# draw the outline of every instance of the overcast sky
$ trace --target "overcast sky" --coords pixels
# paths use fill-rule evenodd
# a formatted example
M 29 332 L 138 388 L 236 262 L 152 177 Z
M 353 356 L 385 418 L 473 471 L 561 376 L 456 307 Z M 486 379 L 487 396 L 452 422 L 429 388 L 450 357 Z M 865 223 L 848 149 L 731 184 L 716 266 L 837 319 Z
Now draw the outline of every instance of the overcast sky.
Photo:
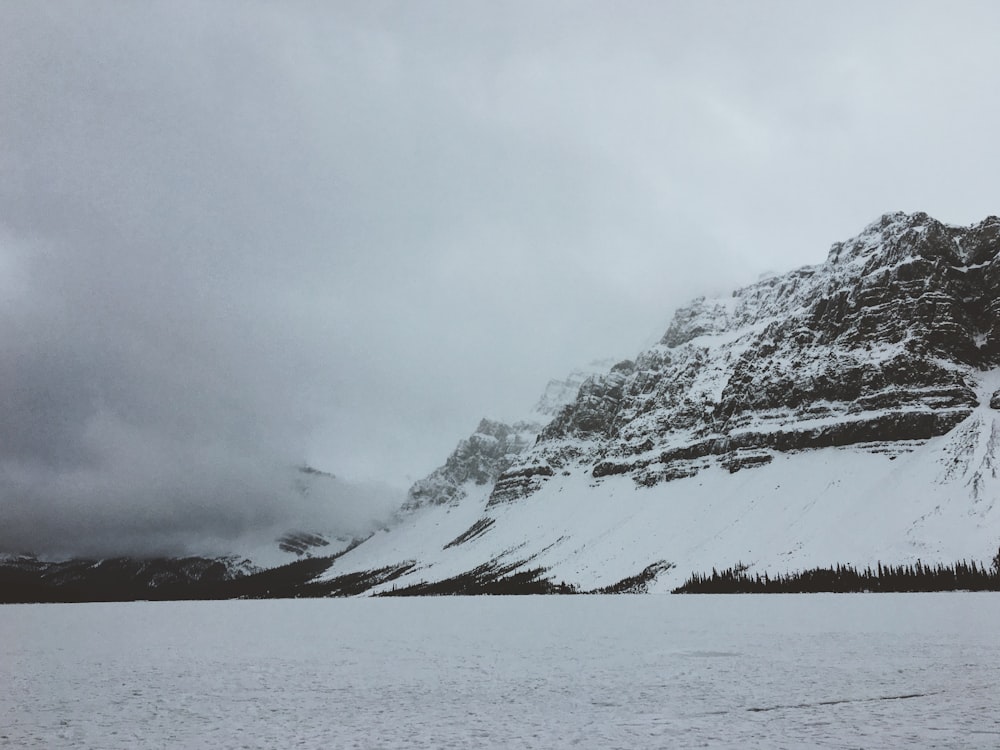
M 175 548 L 191 532 L 225 539 L 261 523 L 281 525 L 303 509 L 285 498 L 286 468 L 304 461 L 353 481 L 379 480 L 401 489 L 428 472 L 485 416 L 513 419 L 528 412 L 548 380 L 596 358 L 632 356 L 664 331 L 674 308 L 698 294 L 720 293 L 770 272 L 821 262 L 829 247 L 889 210 L 924 211 L 948 223 L 970 224 L 998 211 L 1000 4 L 992 2 L 406 2 L 0 2 L 0 549 Z

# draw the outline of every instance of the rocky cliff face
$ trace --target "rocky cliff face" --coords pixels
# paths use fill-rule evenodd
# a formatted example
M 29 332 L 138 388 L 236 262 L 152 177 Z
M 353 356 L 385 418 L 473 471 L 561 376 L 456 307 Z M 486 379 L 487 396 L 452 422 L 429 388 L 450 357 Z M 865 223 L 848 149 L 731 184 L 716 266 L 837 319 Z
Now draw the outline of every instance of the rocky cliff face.
M 608 369 L 610 361 L 597 361 L 571 372 L 566 378 L 550 380 L 543 393 L 526 419 L 509 424 L 484 418 L 470 437 L 461 441 L 443 465 L 424 478 L 414 483 L 402 508 L 403 513 L 428 505 L 442 505 L 458 503 L 466 497 L 470 486 L 492 486 L 503 473 L 528 449 L 534 444 L 543 425 L 561 410 L 574 401 L 581 385 L 591 377 Z
M 830 446 L 870 444 L 873 450 L 905 451 L 909 441 L 922 441 L 948 431 L 968 417 L 979 402 L 971 373 L 1000 365 L 1000 219 L 991 217 L 971 228 L 948 227 L 922 214 L 885 214 L 854 239 L 833 245 L 826 262 L 763 280 L 722 299 L 699 299 L 679 311 L 658 345 L 582 384 L 576 399 L 541 431 L 537 444 L 500 475 L 490 500 L 492 506 L 526 497 L 557 473 L 589 472 L 594 479 L 625 473 L 643 487 L 694 475 L 713 464 L 735 471 L 769 463 L 777 453 Z
M 426 477 L 416 482 L 409 490 L 407 500 L 402 509 L 405 513 L 426 505 L 456 504 L 466 496 L 466 486 L 470 483 L 481 486 L 493 483 L 535 439 L 541 426 L 538 422 L 517 422 L 511 425 L 483 418 L 471 437 L 461 441 L 443 465 Z

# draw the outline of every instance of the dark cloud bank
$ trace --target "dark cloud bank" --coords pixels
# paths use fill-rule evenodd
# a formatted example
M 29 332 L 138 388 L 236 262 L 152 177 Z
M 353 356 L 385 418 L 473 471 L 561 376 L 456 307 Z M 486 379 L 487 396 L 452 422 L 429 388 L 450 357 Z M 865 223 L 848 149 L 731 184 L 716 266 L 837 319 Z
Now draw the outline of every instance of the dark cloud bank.
M 593 358 L 630 355 L 662 331 L 673 308 L 695 294 L 722 292 L 761 273 L 821 261 L 826 247 L 887 210 L 924 210 L 947 222 L 969 223 L 997 211 L 994 151 L 1000 116 L 995 90 L 997 9 L 993 4 L 851 3 L 827 7 L 794 3 L 141 3 L 5 3 L 0 15 L 0 548 L 62 552 L 185 551 L 225 545 L 248 532 L 312 523 L 355 530 L 399 503 L 408 481 L 432 469 L 483 414 L 512 419 L 527 411 L 546 380 Z M 305 461 L 356 481 L 385 480 L 392 489 L 339 482 L 322 497 L 296 494 L 293 467 Z

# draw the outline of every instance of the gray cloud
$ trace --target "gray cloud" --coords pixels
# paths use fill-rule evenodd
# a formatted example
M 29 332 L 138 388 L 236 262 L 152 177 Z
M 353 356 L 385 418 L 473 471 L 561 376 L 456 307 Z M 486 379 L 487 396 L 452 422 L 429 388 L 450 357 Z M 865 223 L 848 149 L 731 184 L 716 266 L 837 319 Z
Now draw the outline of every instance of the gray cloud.
M 359 504 L 384 513 L 401 494 L 345 488 L 320 511 L 288 494 L 287 467 L 305 461 L 357 480 L 382 479 L 399 488 L 433 468 L 482 415 L 514 418 L 528 410 L 546 380 L 593 358 L 631 355 L 664 328 L 674 307 L 695 294 L 723 292 L 761 273 L 821 261 L 827 247 L 887 210 L 924 210 L 947 222 L 970 223 L 998 210 L 991 158 L 1000 115 L 995 89 L 997 9 L 991 4 L 850 3 L 827 7 L 794 3 L 338 3 L 156 3 L 132 4 L 9 3 L 0 8 L 0 449 L 0 546 L 179 549 L 192 535 L 223 540 L 318 513 L 318 521 L 357 526 Z

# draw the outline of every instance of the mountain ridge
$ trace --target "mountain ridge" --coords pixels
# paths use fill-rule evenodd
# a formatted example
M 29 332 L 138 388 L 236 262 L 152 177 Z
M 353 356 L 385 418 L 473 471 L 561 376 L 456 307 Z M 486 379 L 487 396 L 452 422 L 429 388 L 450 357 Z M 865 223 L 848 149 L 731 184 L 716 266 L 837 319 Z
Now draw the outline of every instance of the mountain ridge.
M 634 357 L 550 384 L 535 411 L 513 425 L 484 419 L 436 471 L 414 484 L 403 507 L 385 528 L 297 567 L 292 590 L 309 595 L 532 591 L 671 591 L 689 574 L 735 566 L 752 574 L 782 573 L 842 563 L 858 566 L 993 558 L 1000 537 L 1000 219 L 991 216 L 967 228 L 945 225 L 922 213 L 886 213 L 851 239 L 833 244 L 822 263 L 764 277 L 721 298 L 700 297 L 678 309 L 660 340 Z M 294 551 L 318 550 L 304 534 L 288 543 Z

